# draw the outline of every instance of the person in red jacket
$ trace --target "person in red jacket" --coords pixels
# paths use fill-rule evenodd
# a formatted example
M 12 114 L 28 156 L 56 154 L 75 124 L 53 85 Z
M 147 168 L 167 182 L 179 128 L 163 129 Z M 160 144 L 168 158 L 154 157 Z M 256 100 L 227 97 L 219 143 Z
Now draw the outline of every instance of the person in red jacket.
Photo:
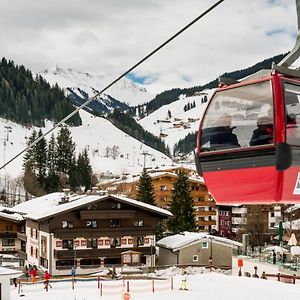
M 44 282 L 46 291 L 48 291 L 48 290 L 49 285 L 51 288 L 51 285 L 49 283 L 49 281 L 51 277 L 47 270 L 46 269 L 44 276 Z
M 32 270 L 31 269 L 31 274 L 32 284 L 36 283 L 37 270 L 35 266 L 34 266 Z

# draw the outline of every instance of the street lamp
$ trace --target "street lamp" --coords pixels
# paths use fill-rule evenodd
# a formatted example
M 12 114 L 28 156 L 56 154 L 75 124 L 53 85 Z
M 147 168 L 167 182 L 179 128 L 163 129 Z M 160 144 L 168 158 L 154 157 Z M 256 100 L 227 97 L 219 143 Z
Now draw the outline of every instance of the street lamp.
M 77 266 L 76 255 L 76 240 L 74 240 L 74 273 L 75 271 Z
M 212 237 L 210 237 L 210 253 L 209 262 L 210 272 L 212 268 L 213 257 L 212 254 L 213 256 L 212 247 Z

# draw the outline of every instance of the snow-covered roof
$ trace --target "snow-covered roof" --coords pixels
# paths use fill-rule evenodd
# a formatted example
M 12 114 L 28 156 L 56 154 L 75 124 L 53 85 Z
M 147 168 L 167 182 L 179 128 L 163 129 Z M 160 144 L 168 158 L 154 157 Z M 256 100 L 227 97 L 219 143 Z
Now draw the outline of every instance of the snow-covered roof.
M 284 212 L 287 213 L 291 213 L 291 212 L 296 210 L 300 208 L 300 203 L 296 204 L 295 204 L 287 208 Z
M 23 272 L 18 270 L 10 269 L 11 268 L 0 267 L 0 276 L 8 276 L 8 274 L 11 278 L 15 277 L 19 277 Z
M 242 243 L 230 240 L 226 238 L 219 237 L 207 234 L 207 233 L 185 232 L 182 233 L 166 237 L 162 239 L 157 242 L 157 246 L 158 246 L 170 249 L 177 251 L 181 249 L 204 240 L 209 239 L 217 243 L 221 243 L 226 244 L 233 247 L 241 247 Z
M 165 209 L 152 205 L 139 201 L 132 199 L 125 197 L 127 196 L 117 195 L 110 195 L 110 197 L 115 198 L 122 201 L 134 206 L 143 208 L 150 211 L 154 211 L 154 212 L 170 217 L 174 215 L 169 211 Z
M 72 195 L 68 195 L 68 202 L 64 203 L 60 203 L 65 194 L 63 193 L 56 192 L 21 203 L 12 208 L 12 211 L 24 213 L 26 218 L 37 220 L 43 219 L 61 213 L 72 210 L 79 207 L 109 198 L 114 198 L 128 204 L 161 214 L 165 216 L 173 216 L 170 212 L 164 209 L 125 197 L 124 196 L 114 195 L 113 196 L 92 194 Z
M 116 184 L 126 184 L 133 183 L 139 181 L 140 177 L 139 175 L 129 175 L 124 179 L 112 179 L 102 183 L 105 184 L 109 184 L 107 183 Z M 175 173 L 166 171 L 157 170 L 157 172 L 152 172 L 147 174 L 153 179 L 168 176 L 176 178 L 179 176 Z M 191 181 L 201 184 L 205 184 L 203 178 L 198 177 L 194 176 L 190 176 L 189 175 L 188 180 Z
M 0 206 L 0 218 L 2 218 L 15 222 L 19 222 L 23 220 L 24 220 L 22 214 L 15 212 L 14 212 L 10 210 L 6 207 Z

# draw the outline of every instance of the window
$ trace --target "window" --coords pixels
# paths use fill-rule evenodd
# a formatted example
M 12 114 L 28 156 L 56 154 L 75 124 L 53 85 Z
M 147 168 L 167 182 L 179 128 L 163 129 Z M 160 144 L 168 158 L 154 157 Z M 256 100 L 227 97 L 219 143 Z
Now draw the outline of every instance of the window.
M 32 257 L 34 252 L 33 250 L 33 247 L 31 245 L 30 249 L 30 253 Z
M 70 268 L 73 266 L 74 266 L 74 260 L 58 260 L 57 259 L 56 264 L 57 269 Z
M 74 244 L 73 240 L 62 240 L 62 248 L 65 249 L 69 249 L 69 250 L 74 248 L 73 245 Z
M 161 196 L 160 199 L 161 202 L 167 202 L 167 196 Z
M 2 241 L 2 246 L 15 246 L 15 239 L 11 238 L 3 238 Z
M 111 206 L 112 209 L 120 209 L 121 207 L 121 203 L 112 203 Z
M 35 256 L 37 259 L 38 255 L 38 249 L 36 247 L 35 252 Z
M 34 238 L 33 237 L 33 228 L 30 228 L 30 237 Z
M 198 255 L 193 255 L 193 262 L 198 262 Z
M 97 227 L 97 221 L 95 220 L 90 220 L 86 222 L 86 227 L 98 228 Z
M 48 268 L 48 260 L 42 257 L 41 256 L 40 261 L 41 266 L 46 267 L 44 268 Z
M 202 242 L 202 249 L 207 249 L 208 247 L 208 242 Z
M 62 221 L 62 228 L 74 228 L 74 226 L 72 222 L 68 221 Z
M 87 239 L 87 248 L 91 248 L 96 249 L 97 247 L 97 239 Z
M 288 144 L 299 146 L 300 144 L 300 121 L 299 117 L 300 111 L 300 101 L 299 103 L 300 95 L 300 86 L 292 83 L 285 82 L 284 87 L 284 94 L 286 109 L 286 140 Z
M 121 238 L 115 238 L 113 239 L 112 240 L 111 247 L 114 248 L 120 246 L 121 246 Z
M 205 201 L 205 196 L 200 196 L 199 198 L 198 196 L 198 201 L 203 202 Z
M 143 246 L 144 244 L 144 237 L 137 237 L 137 245 L 139 246 Z
M 216 151 L 235 148 L 243 148 L 258 145 L 263 145 L 273 143 L 273 101 L 271 85 L 271 80 L 261 82 L 233 89 L 229 89 L 221 92 L 217 92 L 211 100 L 204 118 L 201 133 L 201 140 L 200 142 L 202 151 Z M 254 136 L 258 129 L 260 124 L 268 127 L 268 137 L 266 136 L 261 140 L 257 138 L 256 142 L 251 143 L 256 137 Z
M 6 225 L 5 227 L 5 231 L 13 231 L 13 226 L 11 225 Z
M 112 228 L 116 228 L 120 227 L 120 220 L 118 219 L 111 219 L 110 222 L 110 227 Z
M 134 227 L 143 227 L 144 225 L 144 220 L 134 220 Z
M 160 187 L 160 191 L 167 191 L 167 187 L 165 185 L 161 185 Z

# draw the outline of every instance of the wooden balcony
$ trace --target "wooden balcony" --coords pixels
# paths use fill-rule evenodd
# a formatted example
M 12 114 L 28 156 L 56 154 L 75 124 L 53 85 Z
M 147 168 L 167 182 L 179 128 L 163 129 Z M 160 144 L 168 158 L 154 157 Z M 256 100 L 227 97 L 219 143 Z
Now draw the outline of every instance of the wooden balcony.
M 216 215 L 216 211 L 212 210 L 208 211 L 195 211 L 195 215 L 198 216 L 214 216 Z
M 100 210 L 95 211 L 91 210 L 86 210 L 80 211 L 80 219 L 83 220 L 88 220 L 107 219 L 133 219 L 135 215 L 136 211 L 134 210 L 123 210 L 117 209 L 115 210 L 104 210 L 100 211 Z
M 54 237 L 62 239 L 71 238 L 71 239 L 80 237 L 91 238 L 97 238 L 105 236 L 106 237 L 112 237 L 135 236 L 144 236 L 150 234 L 155 234 L 155 229 L 148 227 L 117 227 L 115 228 L 86 228 L 82 229 L 72 228 L 74 229 L 66 228 L 64 229 L 60 228 L 54 230 Z
M 94 249 L 90 249 L 68 250 L 69 249 L 61 250 L 54 250 L 54 258 L 59 260 L 64 259 L 68 259 L 73 260 L 76 256 L 76 259 L 90 258 L 109 257 L 118 257 L 122 254 L 121 253 L 129 250 L 133 250 L 139 252 L 140 252 L 144 255 L 150 255 L 155 253 L 155 249 L 154 245 L 149 247 L 139 247 L 116 248 Z
M 200 226 L 205 226 L 216 225 L 216 221 L 211 220 L 209 221 L 203 221 L 200 220 L 196 221 L 197 225 Z
M 203 206 L 201 207 L 205 206 L 210 207 L 215 207 L 216 205 L 216 203 L 212 201 L 193 201 L 193 205 L 196 206 Z

